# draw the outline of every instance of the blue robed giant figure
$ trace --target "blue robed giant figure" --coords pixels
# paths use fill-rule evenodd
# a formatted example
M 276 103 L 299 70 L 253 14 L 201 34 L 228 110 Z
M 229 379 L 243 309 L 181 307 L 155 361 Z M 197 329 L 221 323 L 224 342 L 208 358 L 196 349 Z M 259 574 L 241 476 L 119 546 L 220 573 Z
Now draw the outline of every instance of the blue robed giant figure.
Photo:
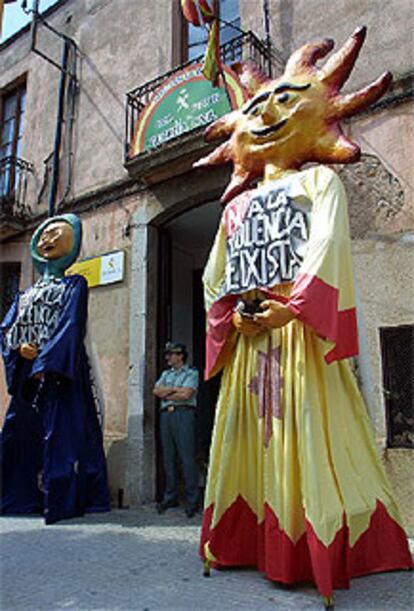
M 78 275 L 65 277 L 64 272 L 78 257 L 81 241 L 81 222 L 74 214 L 66 214 L 47 219 L 34 233 L 30 247 L 33 261 L 41 277 L 32 287 L 17 296 L 0 327 L 0 337 L 8 390 L 11 400 L 6 416 L 1 437 L 1 473 L 2 477 L 1 510 L 3 514 L 43 513 L 47 524 L 89 512 L 109 510 L 109 496 L 101 430 L 92 388 L 89 363 L 84 344 L 86 330 L 88 289 L 85 279 Z

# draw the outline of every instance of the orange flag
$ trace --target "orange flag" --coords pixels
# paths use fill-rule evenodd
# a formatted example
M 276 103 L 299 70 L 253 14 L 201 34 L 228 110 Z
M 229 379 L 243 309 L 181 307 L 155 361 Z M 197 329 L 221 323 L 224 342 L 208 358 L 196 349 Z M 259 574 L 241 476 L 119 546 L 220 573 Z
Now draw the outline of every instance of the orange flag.
M 214 3 L 211 8 L 206 0 L 181 0 L 182 12 L 186 20 L 190 22 L 193 26 L 199 27 L 214 20 L 216 15 L 214 8 Z

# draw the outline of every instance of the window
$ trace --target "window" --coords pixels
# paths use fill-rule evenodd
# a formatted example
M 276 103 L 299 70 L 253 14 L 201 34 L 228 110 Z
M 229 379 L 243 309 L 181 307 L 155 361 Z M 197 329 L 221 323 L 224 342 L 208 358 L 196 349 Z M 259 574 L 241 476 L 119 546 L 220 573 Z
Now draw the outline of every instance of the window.
M 23 123 L 23 119 L 25 110 L 26 88 L 25 84 L 23 84 L 4 95 L 2 99 L 2 106 L 0 128 L 0 196 L 11 198 L 18 183 L 18 174 L 19 170 L 16 163 L 16 158 L 21 158 L 21 150 Z
M 240 27 L 240 13 L 239 0 L 219 0 L 219 16 L 222 21 L 220 23 L 220 43 L 222 44 L 238 35 Z M 182 19 L 183 27 L 183 54 L 182 61 L 190 60 L 201 55 L 205 52 L 208 38 L 208 32 L 206 27 L 196 27 L 189 23 L 184 19 Z
M 387 426 L 387 441 L 388 447 L 414 447 L 414 329 L 414 325 L 404 325 L 396 327 L 380 328 L 380 338 L 382 358 L 383 382 L 383 389 L 386 412 Z
M 0 33 L 0 43 L 2 43 L 21 30 L 31 22 L 31 11 L 24 11 L 22 6 L 23 2 L 19 2 L 15 0 L 5 0 L 4 4 L 3 25 L 2 31 Z M 38 8 L 41 14 L 50 7 L 58 2 L 58 0 L 40 0 Z M 4 3 L 0 0 L 0 6 Z M 33 2 L 28 4 L 30 9 L 30 4 L 33 5 Z

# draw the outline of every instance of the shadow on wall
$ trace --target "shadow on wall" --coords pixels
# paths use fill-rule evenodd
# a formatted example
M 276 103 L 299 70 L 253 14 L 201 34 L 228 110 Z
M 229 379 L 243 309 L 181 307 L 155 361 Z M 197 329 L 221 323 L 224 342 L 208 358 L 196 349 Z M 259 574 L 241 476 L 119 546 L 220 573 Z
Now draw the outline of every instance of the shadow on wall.
M 353 239 L 360 239 L 371 233 L 387 234 L 393 232 L 397 221 L 401 215 L 405 216 L 408 214 L 404 207 L 405 200 L 403 187 L 397 177 L 390 173 L 379 158 L 373 155 L 363 154 L 360 161 L 351 165 L 338 168 L 338 173 L 345 185 L 348 197 L 351 234 Z
M 108 108 L 103 105 L 99 96 L 90 83 L 82 86 L 82 94 L 86 97 L 94 111 L 100 118 L 105 126 L 112 134 L 115 139 L 123 146 L 124 141 L 123 124 L 119 123 L 118 127 L 114 123 L 113 110 L 116 106 L 120 112 L 120 116 L 124 117 L 124 106 L 122 96 L 116 92 L 107 79 L 103 76 L 102 72 L 89 56 L 81 50 L 79 50 L 81 58 L 81 75 L 80 80 L 85 81 L 86 66 L 90 72 L 89 79 L 97 81 L 102 88 L 103 93 L 103 99 L 112 100 L 113 106 Z
M 280 4 L 280 16 L 281 46 L 281 50 L 284 58 L 289 58 L 292 52 L 293 27 L 294 21 L 294 11 L 293 0 L 286 0 Z
M 106 455 L 110 493 L 111 507 L 121 509 L 126 508 L 127 502 L 124 480 L 125 476 L 127 460 L 127 438 L 119 440 L 106 441 L 105 444 L 107 450 Z

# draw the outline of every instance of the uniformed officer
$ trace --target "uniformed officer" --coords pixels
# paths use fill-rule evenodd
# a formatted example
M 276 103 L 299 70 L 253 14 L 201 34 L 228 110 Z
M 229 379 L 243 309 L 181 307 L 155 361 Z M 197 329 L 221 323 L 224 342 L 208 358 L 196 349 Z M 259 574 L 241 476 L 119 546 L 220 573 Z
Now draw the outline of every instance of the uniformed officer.
M 157 507 L 160 514 L 169 508 L 178 506 L 177 483 L 178 483 L 176 461 L 177 453 L 181 462 L 185 481 L 186 513 L 188 517 L 194 516 L 197 511 L 199 499 L 198 470 L 195 460 L 195 412 L 199 378 L 198 370 L 186 364 L 188 354 L 185 344 L 174 342 L 168 342 L 165 349 L 165 354 L 169 369 L 163 371 L 153 390 L 154 395 L 161 399 L 160 429 L 163 454 L 163 460 L 166 482 L 163 500 Z

